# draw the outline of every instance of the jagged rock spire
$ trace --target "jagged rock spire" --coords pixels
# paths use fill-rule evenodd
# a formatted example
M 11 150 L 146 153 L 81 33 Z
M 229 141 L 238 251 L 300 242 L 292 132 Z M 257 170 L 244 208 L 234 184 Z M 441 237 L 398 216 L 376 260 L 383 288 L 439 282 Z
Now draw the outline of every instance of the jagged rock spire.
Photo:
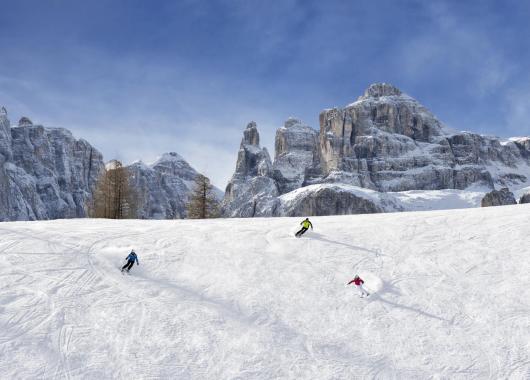
M 7 116 L 7 112 L 6 108 L 2 106 L 1 108 L 0 106 L 0 116 Z
M 237 159 L 235 172 L 227 186 L 221 210 L 222 215 L 234 217 L 249 217 L 263 214 L 267 210 L 272 210 L 272 204 L 278 201 L 274 198 L 278 196 L 277 186 L 272 176 L 272 163 L 267 149 L 259 147 L 259 134 L 255 122 L 250 122 L 245 129 Z M 268 211 L 268 215 L 272 214 Z
M 244 131 L 244 136 L 242 142 L 242 144 L 249 145 L 254 145 L 259 146 L 259 133 L 257 129 L 257 125 L 256 122 L 252 121 L 246 126 L 246 128 Z
M 236 175 L 247 176 L 269 176 L 272 165 L 267 149 L 259 147 L 259 134 L 256 123 L 253 121 L 249 123 L 244 131 L 244 135 L 241 144 L 236 165 Z

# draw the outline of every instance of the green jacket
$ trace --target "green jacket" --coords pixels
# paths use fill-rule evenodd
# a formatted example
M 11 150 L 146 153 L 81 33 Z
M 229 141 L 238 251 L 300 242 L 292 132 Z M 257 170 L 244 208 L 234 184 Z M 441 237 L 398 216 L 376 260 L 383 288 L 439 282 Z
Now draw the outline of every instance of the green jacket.
M 312 224 L 309 220 L 305 220 L 300 223 L 304 228 L 308 229 L 309 227 L 313 228 L 312 225 Z

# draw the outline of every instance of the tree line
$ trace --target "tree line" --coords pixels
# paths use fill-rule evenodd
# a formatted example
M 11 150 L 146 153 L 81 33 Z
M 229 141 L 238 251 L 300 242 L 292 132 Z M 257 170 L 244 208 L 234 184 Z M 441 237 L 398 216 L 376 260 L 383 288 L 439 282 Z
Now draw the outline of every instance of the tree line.
M 97 181 L 91 202 L 87 205 L 89 216 L 95 218 L 120 219 L 133 219 L 137 217 L 137 212 L 142 206 L 142 200 L 134 186 L 131 185 L 131 173 L 129 169 L 123 166 L 121 162 L 117 160 L 113 160 L 107 164 L 106 169 Z M 219 217 L 219 209 L 220 205 L 214 193 L 213 186 L 208 178 L 202 174 L 198 174 L 195 179 L 193 189 L 188 199 L 186 210 L 186 218 L 199 219 L 214 218 Z

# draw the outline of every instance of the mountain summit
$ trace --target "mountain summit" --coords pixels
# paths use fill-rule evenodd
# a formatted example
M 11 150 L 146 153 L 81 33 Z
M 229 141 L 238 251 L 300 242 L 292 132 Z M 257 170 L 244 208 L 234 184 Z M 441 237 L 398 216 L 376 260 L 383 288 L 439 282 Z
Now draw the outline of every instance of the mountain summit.
M 384 83 L 378 83 L 370 85 L 365 91 L 363 95 L 358 99 L 364 99 L 372 97 L 373 98 L 378 98 L 384 96 L 398 96 L 403 93 L 396 87 L 390 84 Z
M 402 209 L 398 206 L 390 206 L 386 193 L 414 190 L 434 190 L 480 188 L 488 191 L 498 187 L 519 188 L 530 185 L 530 147 L 526 139 L 511 139 L 506 141 L 473 133 L 451 131 L 419 102 L 390 84 L 380 83 L 370 85 L 359 99 L 343 108 L 326 109 L 320 113 L 320 128 L 318 132 L 295 119 L 290 119 L 276 133 L 276 152 L 272 171 L 257 171 L 256 165 L 261 160 L 245 160 L 246 179 L 239 177 L 237 186 L 232 182 L 228 185 L 225 200 L 225 216 L 296 215 L 321 215 Z M 371 199 L 387 198 L 386 207 L 380 205 L 368 206 L 365 201 L 367 196 Z M 352 198 L 351 189 L 355 189 L 355 198 L 364 197 L 363 202 Z M 249 192 L 245 183 L 254 183 Z M 253 124 L 252 130 L 257 136 L 257 127 Z M 241 149 L 237 168 L 242 161 Z M 297 205 L 293 206 L 292 199 L 297 199 Z M 367 190 L 376 192 L 368 196 Z M 258 182 L 265 186 L 256 187 Z M 263 208 L 264 199 L 268 206 Z M 237 188 L 244 190 L 238 194 Z

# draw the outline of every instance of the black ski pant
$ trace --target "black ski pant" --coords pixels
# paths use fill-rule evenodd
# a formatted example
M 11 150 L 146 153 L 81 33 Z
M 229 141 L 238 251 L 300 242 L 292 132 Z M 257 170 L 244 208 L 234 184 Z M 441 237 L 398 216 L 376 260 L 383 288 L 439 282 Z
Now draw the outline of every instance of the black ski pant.
M 302 228 L 302 229 L 296 233 L 296 236 L 300 236 L 304 234 L 308 229 L 309 228 L 303 227 Z
M 134 264 L 134 260 L 132 261 L 128 261 L 122 268 L 122 272 L 125 269 L 127 269 L 128 272 L 132 267 Z

